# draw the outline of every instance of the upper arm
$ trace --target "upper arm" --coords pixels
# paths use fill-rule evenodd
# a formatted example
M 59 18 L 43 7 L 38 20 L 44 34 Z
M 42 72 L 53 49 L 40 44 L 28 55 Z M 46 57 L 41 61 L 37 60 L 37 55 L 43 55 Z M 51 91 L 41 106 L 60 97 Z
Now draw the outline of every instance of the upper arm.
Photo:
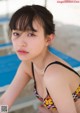
M 24 68 L 23 63 L 21 63 L 14 78 L 12 82 L 9 86 L 6 92 L 2 95 L 1 100 L 2 98 L 2 104 L 7 104 L 9 107 L 10 108 L 13 103 L 20 93 L 25 86 L 31 78 L 30 77 L 25 71 Z
M 45 74 L 44 79 L 45 84 L 49 92 L 49 93 L 51 96 L 56 106 L 59 113 L 77 113 L 76 110 L 75 104 L 73 99 L 71 90 L 69 86 L 68 82 L 65 78 L 65 76 L 69 76 L 70 73 L 68 71 L 67 73 L 63 71 L 66 69 L 62 70 L 63 69 L 59 66 L 56 67 L 56 64 L 55 66 L 51 66 Z M 53 69 L 54 67 L 54 71 Z M 64 73 L 64 77 L 63 75 Z

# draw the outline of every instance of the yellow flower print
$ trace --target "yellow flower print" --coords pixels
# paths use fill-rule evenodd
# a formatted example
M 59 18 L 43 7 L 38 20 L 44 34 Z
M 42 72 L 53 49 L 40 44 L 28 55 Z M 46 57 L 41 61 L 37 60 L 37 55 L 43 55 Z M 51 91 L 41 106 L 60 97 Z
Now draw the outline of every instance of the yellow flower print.
M 80 86 L 79 86 L 76 91 L 76 93 L 77 95 L 80 91 Z

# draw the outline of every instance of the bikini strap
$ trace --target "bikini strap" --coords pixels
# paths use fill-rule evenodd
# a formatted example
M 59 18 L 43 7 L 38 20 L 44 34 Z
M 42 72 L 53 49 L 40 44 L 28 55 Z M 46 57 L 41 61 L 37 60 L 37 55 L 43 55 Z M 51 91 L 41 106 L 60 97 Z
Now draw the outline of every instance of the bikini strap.
M 70 70 L 71 71 L 72 71 L 80 77 L 80 75 L 74 70 L 68 66 L 58 61 L 54 61 L 56 62 L 52 62 L 47 65 L 44 71 L 45 72 L 50 65 L 54 64 L 58 64 Z M 49 95 L 49 92 L 47 88 L 46 87 L 47 95 Z
M 58 61 L 54 61 L 56 62 L 52 62 L 47 65 L 44 71 L 45 72 L 50 65 L 54 64 L 58 64 L 70 70 L 71 71 L 72 71 L 80 77 L 80 75 L 74 70 L 68 66 Z
M 34 81 L 34 83 L 36 83 L 35 79 L 34 70 L 33 62 L 31 62 L 32 69 L 32 73 Z

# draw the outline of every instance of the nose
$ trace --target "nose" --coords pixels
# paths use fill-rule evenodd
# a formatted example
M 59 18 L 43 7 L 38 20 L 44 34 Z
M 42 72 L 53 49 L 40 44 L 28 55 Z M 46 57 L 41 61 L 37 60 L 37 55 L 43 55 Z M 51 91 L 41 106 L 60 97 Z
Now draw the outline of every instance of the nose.
M 24 46 L 23 47 L 27 45 L 27 43 L 25 39 L 25 35 L 23 34 L 19 37 L 18 42 L 19 47 L 20 46 Z

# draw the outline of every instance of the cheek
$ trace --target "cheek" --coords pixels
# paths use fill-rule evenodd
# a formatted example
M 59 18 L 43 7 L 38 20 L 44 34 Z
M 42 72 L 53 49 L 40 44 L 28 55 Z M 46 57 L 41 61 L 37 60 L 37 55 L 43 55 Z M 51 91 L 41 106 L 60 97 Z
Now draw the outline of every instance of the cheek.
M 12 40 L 12 44 L 15 51 L 17 49 L 17 45 L 16 41 Z
M 37 54 L 38 53 L 39 53 L 43 50 L 44 46 L 44 42 L 42 41 L 40 41 L 37 43 L 32 44 L 31 49 L 32 47 L 33 52 Z

